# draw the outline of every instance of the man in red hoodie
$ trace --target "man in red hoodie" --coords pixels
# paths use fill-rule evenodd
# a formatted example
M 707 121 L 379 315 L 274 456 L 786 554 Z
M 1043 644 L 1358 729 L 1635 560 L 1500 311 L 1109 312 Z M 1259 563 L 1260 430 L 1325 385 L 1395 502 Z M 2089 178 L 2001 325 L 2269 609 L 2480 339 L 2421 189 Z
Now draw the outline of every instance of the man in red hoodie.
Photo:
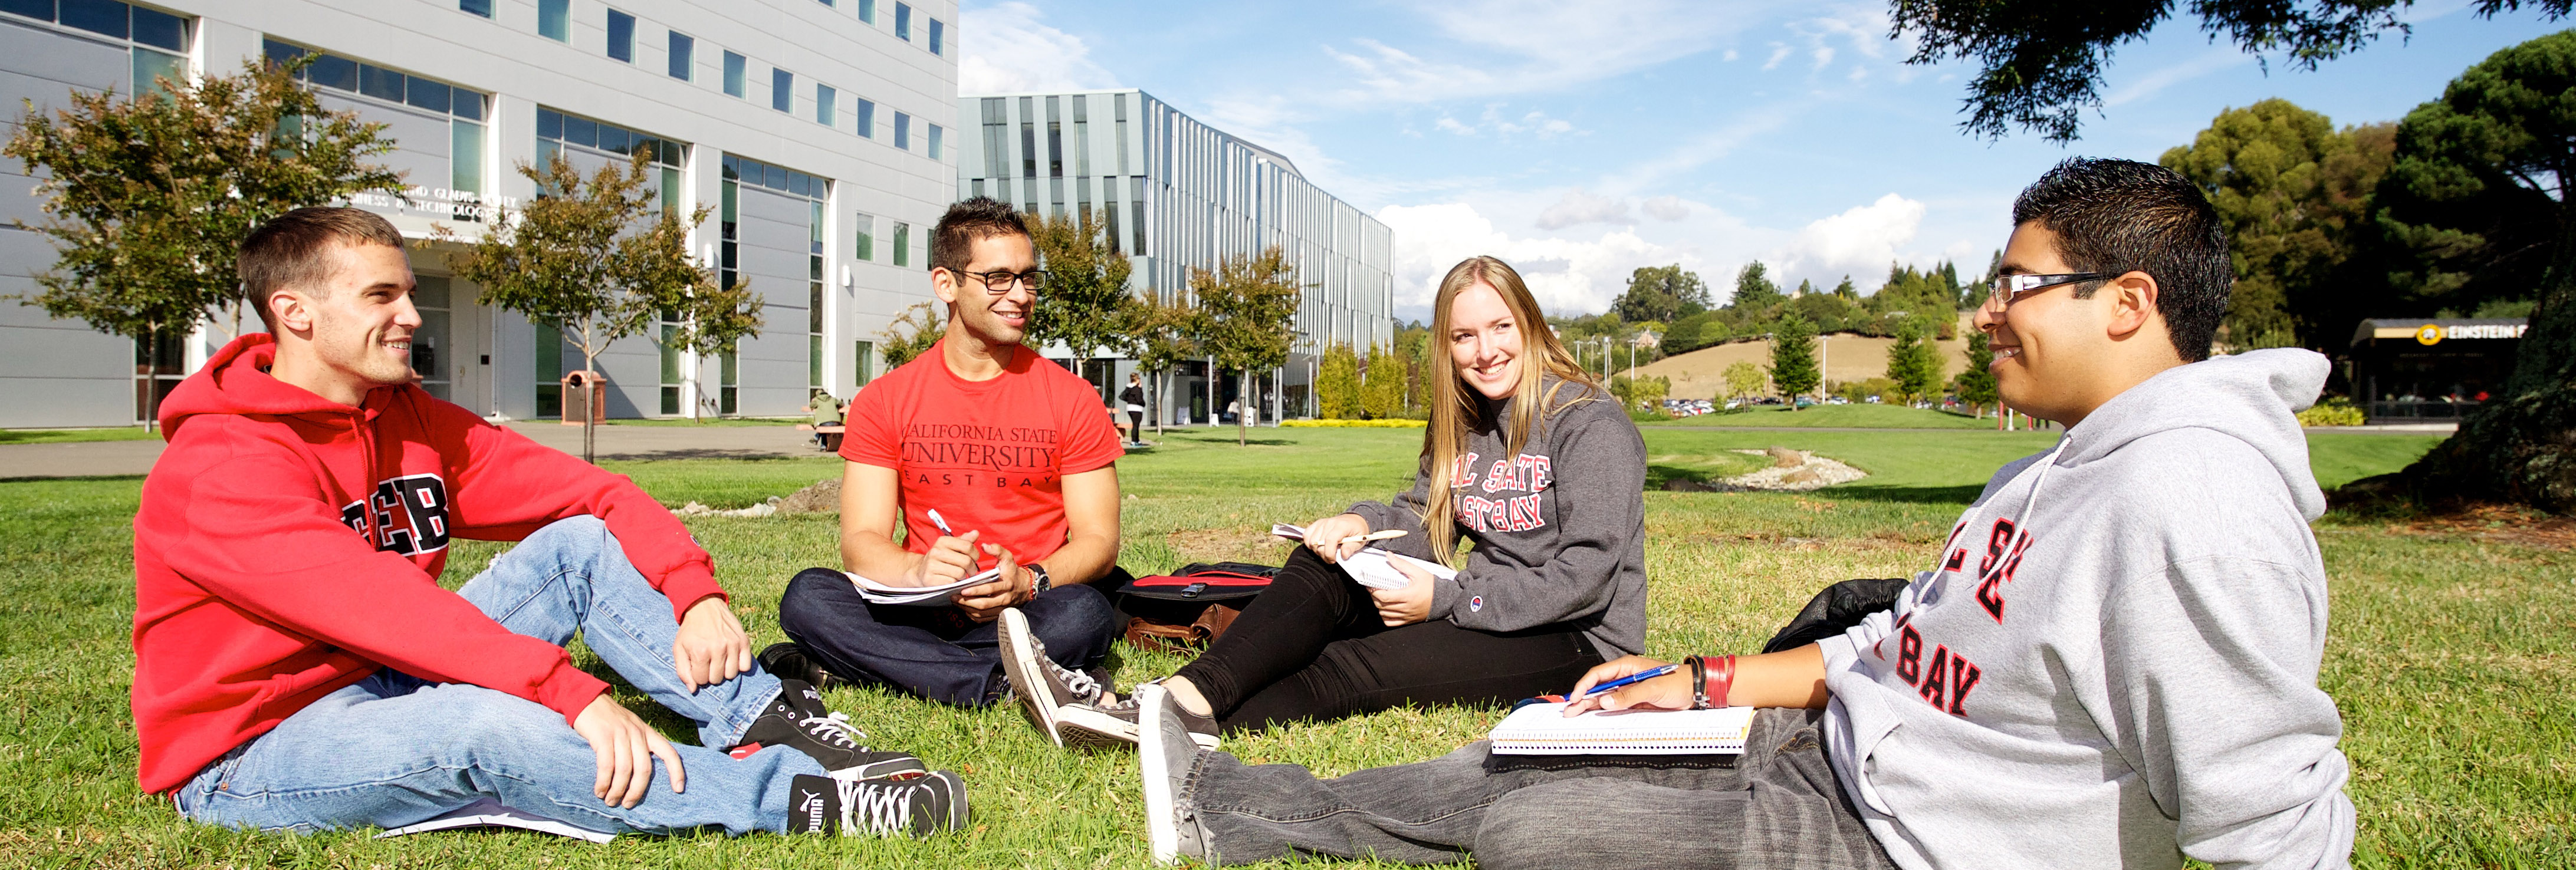
M 144 790 L 171 794 L 187 818 L 230 827 L 301 831 L 411 824 L 486 800 L 597 831 L 669 833 L 703 828 L 923 835 L 963 820 L 963 784 L 903 753 L 876 752 L 807 685 L 761 672 L 705 553 L 672 515 L 632 483 L 485 421 L 414 386 L 408 343 L 421 322 L 400 234 L 382 218 L 357 209 L 305 208 L 276 218 L 246 239 L 237 267 L 270 333 L 241 336 L 175 390 L 160 411 L 169 446 L 144 484 L 136 525 L 136 674 L 132 693 Z M 563 646 L 578 632 L 603 662 L 657 703 L 698 724 L 702 746 L 673 745 L 610 695 L 606 683 L 574 666 Z M 454 538 L 521 541 L 454 592 L 438 584 Z

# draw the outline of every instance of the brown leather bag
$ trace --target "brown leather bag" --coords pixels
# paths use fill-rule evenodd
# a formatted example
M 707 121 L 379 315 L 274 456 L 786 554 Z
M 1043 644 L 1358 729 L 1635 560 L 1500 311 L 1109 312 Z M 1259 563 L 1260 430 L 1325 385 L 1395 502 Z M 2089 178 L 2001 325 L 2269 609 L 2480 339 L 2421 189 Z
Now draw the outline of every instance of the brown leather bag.
M 1269 584 L 1276 567 L 1226 562 L 1190 565 L 1175 574 L 1137 578 L 1118 590 L 1119 609 L 1129 616 L 1124 634 L 1129 643 L 1142 648 L 1174 651 L 1203 647 L 1222 635 L 1253 597 Z

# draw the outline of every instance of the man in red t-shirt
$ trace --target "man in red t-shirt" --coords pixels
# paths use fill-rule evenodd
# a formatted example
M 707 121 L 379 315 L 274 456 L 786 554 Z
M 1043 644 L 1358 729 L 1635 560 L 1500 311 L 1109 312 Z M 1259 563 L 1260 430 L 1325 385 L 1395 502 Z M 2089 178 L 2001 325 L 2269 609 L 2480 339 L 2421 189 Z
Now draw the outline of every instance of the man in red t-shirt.
M 781 600 L 779 622 L 792 641 L 763 650 L 763 665 L 790 676 L 883 683 L 950 704 L 980 708 L 1011 696 L 999 635 L 1005 610 L 1044 646 L 1049 681 L 1098 696 L 1097 678 L 1080 673 L 1105 657 L 1119 620 L 1097 584 L 1113 588 L 1129 579 L 1116 565 L 1120 501 L 1114 463 L 1124 453 L 1094 386 L 1021 344 L 1032 308 L 1045 283 L 1026 225 L 1007 205 L 981 196 L 953 205 L 933 231 L 932 287 L 951 315 L 943 339 L 913 360 L 865 386 L 850 406 L 842 445 L 841 550 L 846 571 L 897 587 L 936 587 L 995 569 L 996 578 L 926 606 L 871 604 L 841 570 L 810 568 L 793 578 Z

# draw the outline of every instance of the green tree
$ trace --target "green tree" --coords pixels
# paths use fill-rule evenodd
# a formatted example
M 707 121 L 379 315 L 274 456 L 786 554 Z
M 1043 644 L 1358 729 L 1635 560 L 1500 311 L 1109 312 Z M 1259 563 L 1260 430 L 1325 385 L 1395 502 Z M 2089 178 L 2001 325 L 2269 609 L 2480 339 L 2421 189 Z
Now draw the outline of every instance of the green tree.
M 46 216 L 40 223 L 13 222 L 50 240 L 57 254 L 54 264 L 36 275 L 32 301 L 51 317 L 82 320 L 97 331 L 134 339 L 150 356 L 146 363 L 155 374 L 165 369 L 159 336 L 189 332 L 202 321 L 238 335 L 248 312 L 233 265 L 241 243 L 257 226 L 293 208 L 328 204 L 365 191 L 400 193 L 403 176 L 366 160 L 394 149 L 381 124 L 361 123 L 353 112 L 330 112 L 292 78 L 306 61 L 275 68 L 251 61 L 235 76 L 209 76 L 193 84 L 162 79 L 133 98 L 112 91 L 70 95 L 71 107 L 46 115 L 27 103 L 17 131 L 0 152 L 20 160 L 35 178 Z M 146 390 L 145 424 L 156 425 L 158 388 Z
M 1358 357 L 1348 344 L 1335 343 L 1326 350 L 1318 364 L 1314 387 L 1321 417 L 1325 419 L 1356 419 L 1361 408 L 1361 388 Z
M 1030 313 L 1026 344 L 1038 348 L 1060 341 L 1073 353 L 1074 371 L 1081 374 L 1097 351 L 1123 351 L 1134 346 L 1138 309 L 1126 286 L 1133 267 L 1131 261 L 1117 250 L 1101 226 L 1088 218 L 1041 216 L 1028 227 L 1048 277 L 1046 287 L 1035 294 L 1036 302 Z
M 1293 334 L 1290 327 L 1303 293 L 1294 269 L 1282 249 L 1274 245 L 1255 255 L 1232 254 L 1222 259 L 1215 270 L 1192 268 L 1189 281 L 1201 311 L 1201 340 L 1205 352 L 1214 359 L 1216 369 L 1240 374 L 1243 411 L 1238 417 L 1238 444 L 1247 444 L 1249 420 L 1258 414 L 1258 398 L 1253 388 L 1253 373 L 1277 368 L 1285 363 Z
M 480 301 L 525 315 L 533 322 L 558 325 L 583 356 L 583 370 L 597 371 L 596 358 L 615 340 L 642 334 L 658 325 L 666 309 L 681 314 L 677 343 L 695 345 L 697 324 L 714 322 L 739 335 L 757 334 L 760 303 L 742 286 L 718 288 L 713 272 L 697 262 L 690 252 L 689 228 L 702 223 L 713 209 L 702 205 L 686 217 L 660 205 L 660 194 L 641 150 L 627 165 L 605 165 L 586 179 L 568 159 L 557 153 L 543 168 L 522 164 L 518 171 L 548 193 L 521 209 L 505 211 L 481 240 L 449 259 L 456 276 L 481 286 Z M 583 415 L 585 461 L 595 461 L 595 436 L 590 415 Z
M 1781 319 L 1772 336 L 1770 379 L 1783 398 L 1807 394 L 1819 386 L 1821 378 L 1815 344 L 1816 333 L 1813 324 L 1793 313 Z
M 935 301 L 926 301 L 909 306 L 902 310 L 879 335 L 877 351 L 885 360 L 889 370 L 903 366 L 935 345 L 945 333 L 941 323 L 941 304 Z
M 1729 391 L 1728 396 L 1735 399 L 1742 399 L 1759 394 L 1766 384 L 1767 375 L 1764 369 L 1748 361 L 1736 361 L 1723 370 L 1722 376 Z
M 2576 215 L 2562 189 L 2576 158 L 2576 72 L 2576 31 L 2563 31 L 2496 52 L 2452 81 L 2439 99 L 2415 108 L 2399 126 L 2393 175 L 2420 189 L 2466 198 L 2517 190 L 2532 210 L 2548 213 L 2545 267 L 2536 288 L 2537 303 L 2506 383 L 2450 437 L 2398 477 L 2421 495 L 2493 498 L 2521 502 L 2566 514 L 2576 508 L 2576 392 Z
M 1404 408 L 1410 373 L 1405 360 L 1391 349 L 1372 344 L 1367 355 L 1360 408 L 1372 419 L 1390 419 L 1400 416 Z
M 2099 88 L 2115 46 L 2143 39 L 2150 29 L 2174 16 L 2176 0 L 2120 0 L 2075 4 L 2044 0 L 1889 0 L 1894 35 L 1915 42 L 1908 64 L 1933 65 L 1956 59 L 1973 59 L 1982 67 L 1968 86 L 1963 127 L 1973 135 L 1997 139 L 2017 127 L 2063 143 L 2077 138 L 2082 111 L 2104 106 Z M 2319 0 L 2290 4 L 2277 0 L 2194 0 L 2187 8 L 2205 33 L 2226 38 L 2245 52 L 2285 58 L 2292 67 L 2307 70 L 2365 46 L 2383 32 L 2407 29 L 2400 13 L 2410 4 L 2388 0 Z M 2571 0 L 2476 0 L 2475 10 L 2482 18 L 2530 6 L 2556 20 L 2569 13 Z
M 1658 267 L 1642 267 L 1634 270 L 1627 288 L 1611 307 L 1625 322 L 1658 321 L 1667 322 L 1708 309 L 1710 299 L 1706 285 L 1695 273 L 1684 270 L 1677 264 Z
M 1739 270 L 1735 288 L 1727 307 L 1735 310 L 1752 313 L 1766 312 L 1786 298 L 1778 286 L 1767 277 L 1767 267 L 1759 261 L 1752 261 Z
M 2343 273 L 2361 231 L 2368 229 L 2368 197 L 2391 161 L 2393 125 L 2337 131 L 2327 117 L 2277 98 L 2221 112 L 2191 145 L 2168 149 L 2159 162 L 2190 179 L 2207 193 L 2227 231 L 2235 282 L 2224 326 L 2227 345 L 2242 349 L 2300 344 L 2324 346 L 2348 333 L 2354 320 L 2336 298 L 2354 296 L 2355 282 Z M 2324 321 L 2300 314 L 2327 312 L 2346 316 Z
M 1170 374 L 1181 362 L 1199 357 L 1200 310 L 1184 298 L 1165 300 L 1149 295 L 1137 298 L 1133 304 L 1138 368 L 1147 373 L 1153 396 L 1147 405 L 1158 409 L 1154 415 L 1157 436 L 1162 433 L 1165 414 L 1160 397 L 1166 394 Z
M 1967 367 L 1952 380 L 1953 387 L 1962 401 L 1969 403 L 1976 415 L 1981 417 L 1983 408 L 1998 401 L 1996 381 L 1989 368 L 1993 358 L 1988 336 L 1982 330 L 1971 332 L 1967 340 Z
M 1913 317 L 1906 320 L 1898 329 L 1894 344 L 1889 349 L 1885 377 L 1897 383 L 1901 398 L 1909 403 L 1923 399 L 1940 384 L 1943 364 L 1936 345 L 1930 340 L 1931 327 L 1923 317 Z

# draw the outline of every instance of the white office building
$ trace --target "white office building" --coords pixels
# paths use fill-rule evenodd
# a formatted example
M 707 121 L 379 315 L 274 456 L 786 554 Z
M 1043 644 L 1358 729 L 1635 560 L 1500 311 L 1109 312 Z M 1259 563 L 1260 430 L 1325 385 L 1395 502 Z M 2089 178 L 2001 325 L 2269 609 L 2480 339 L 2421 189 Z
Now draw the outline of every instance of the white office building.
M 903 307 L 928 299 L 928 231 L 952 198 L 958 38 L 955 0 L 379 0 L 360 2 L 305 0 L 0 0 L 0 102 L 12 133 L 22 98 L 48 112 L 75 92 L 130 92 L 156 75 L 236 74 L 246 61 L 319 54 L 304 76 L 327 107 L 386 124 L 399 149 L 378 159 L 407 174 L 407 196 L 364 196 L 358 204 L 385 214 L 410 238 L 428 240 L 439 225 L 477 239 L 494 214 L 533 195 L 517 168 L 559 152 L 588 169 L 639 151 L 651 157 L 666 204 L 716 207 L 691 246 L 726 278 L 746 280 L 765 302 L 765 328 L 730 354 L 699 356 L 663 349 L 654 334 L 618 340 L 601 359 L 612 417 L 794 414 L 817 386 L 846 397 L 883 367 L 871 343 Z M 230 323 L 163 340 L 162 371 L 146 372 L 149 349 L 16 301 L 0 301 L 0 428 L 129 425 L 142 415 L 144 389 L 171 387 L 231 337 Z M 477 303 L 476 287 L 448 275 L 449 242 L 411 251 L 424 319 L 413 354 L 429 391 L 481 413 L 533 419 L 561 414 L 559 378 L 581 363 L 556 329 Z M 0 296 L 31 294 L 54 253 L 37 233 L 0 227 Z M 42 219 L 25 166 L 0 160 L 0 218 Z
M 959 97 L 956 196 L 992 196 L 1032 215 L 1092 217 L 1134 264 L 1132 289 L 1170 299 L 1186 293 L 1189 270 L 1214 268 L 1222 257 L 1281 246 L 1309 288 L 1296 317 L 1290 362 L 1264 379 L 1260 399 L 1268 419 L 1312 414 L 1310 385 L 1319 353 L 1334 343 L 1361 348 L 1393 344 L 1391 236 L 1388 226 L 1315 186 L 1285 157 L 1197 121 L 1139 89 L 965 96 Z M 1169 422 L 1206 421 L 1236 398 L 1235 378 L 1210 385 L 1205 362 L 1188 365 L 1156 413 Z M 1086 373 L 1110 395 L 1123 386 L 1132 361 L 1106 361 Z

